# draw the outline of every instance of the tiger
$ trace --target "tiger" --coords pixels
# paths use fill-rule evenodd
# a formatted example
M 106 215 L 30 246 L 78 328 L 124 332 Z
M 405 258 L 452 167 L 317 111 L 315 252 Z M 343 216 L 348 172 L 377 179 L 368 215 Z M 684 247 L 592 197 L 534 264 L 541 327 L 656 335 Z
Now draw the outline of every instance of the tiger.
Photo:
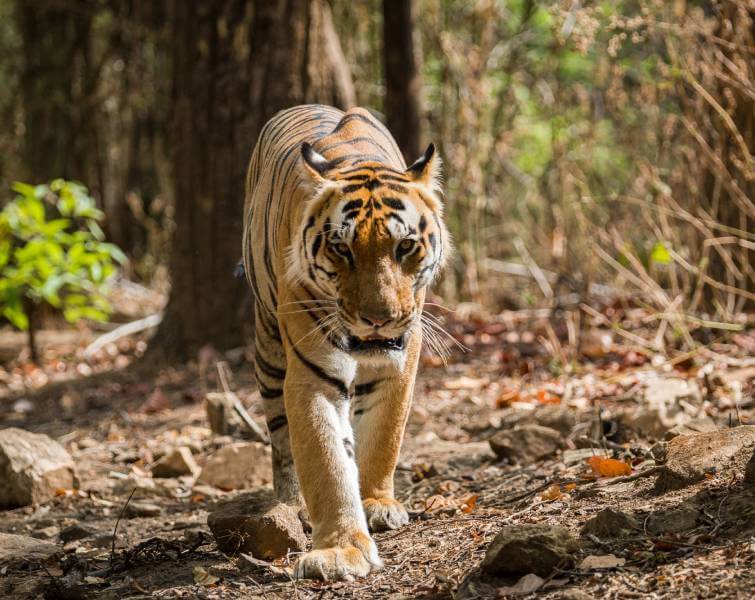
M 371 532 L 398 528 L 410 522 L 406 508 L 394 497 L 394 473 L 411 404 L 422 342 L 421 318 L 427 290 L 441 272 L 452 249 L 449 234 L 443 222 L 440 159 L 433 144 L 409 167 L 388 129 L 365 108 L 352 108 L 345 112 L 325 105 L 303 105 L 278 112 L 261 130 L 248 167 L 243 218 L 243 266 L 254 296 L 254 368 L 271 442 L 274 492 L 279 501 L 305 508 L 312 528 L 312 549 L 299 557 L 294 566 L 295 577 L 328 580 L 353 580 L 383 567 Z

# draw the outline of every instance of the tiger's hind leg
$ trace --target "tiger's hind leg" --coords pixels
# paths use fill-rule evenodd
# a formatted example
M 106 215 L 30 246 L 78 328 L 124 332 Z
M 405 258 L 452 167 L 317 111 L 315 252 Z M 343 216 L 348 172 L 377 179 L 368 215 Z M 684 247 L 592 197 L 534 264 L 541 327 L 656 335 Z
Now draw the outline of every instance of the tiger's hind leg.
M 288 422 L 283 399 L 283 387 L 286 371 L 286 360 L 276 318 L 265 311 L 257 304 L 255 312 L 255 373 L 263 403 L 266 421 L 271 440 L 274 490 L 278 501 L 297 506 L 304 506 L 298 479 L 294 466 L 290 443 Z

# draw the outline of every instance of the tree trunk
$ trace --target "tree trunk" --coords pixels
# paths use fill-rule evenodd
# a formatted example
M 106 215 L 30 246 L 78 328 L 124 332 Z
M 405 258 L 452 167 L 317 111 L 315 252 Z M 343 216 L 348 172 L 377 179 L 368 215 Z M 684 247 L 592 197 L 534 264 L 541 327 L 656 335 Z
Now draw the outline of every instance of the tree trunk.
M 414 36 L 414 7 L 416 3 L 412 0 L 383 0 L 383 46 L 385 77 L 385 110 L 387 124 L 409 164 L 418 158 L 421 152 L 421 78 L 418 54 L 415 49 Z
M 334 31 L 328 4 L 323 0 L 206 0 L 202 2 L 173 1 L 173 40 L 173 177 L 175 201 L 175 224 L 171 261 L 172 291 L 164 319 L 152 347 L 167 360 L 179 360 L 194 356 L 198 348 L 208 343 L 219 349 L 241 345 L 242 322 L 251 320 L 251 312 L 244 302 L 249 293 L 246 284 L 232 275 L 240 255 L 245 170 L 261 127 L 274 113 L 286 107 L 307 102 L 323 102 L 345 107 L 354 104 L 354 90 Z
M 88 135 L 94 128 L 80 128 L 83 123 L 77 112 L 88 99 L 85 95 L 91 92 L 92 79 L 89 75 L 89 37 L 91 32 L 92 16 L 88 3 L 81 0 L 73 7 L 60 3 L 42 0 L 31 2 L 18 0 L 16 10 L 22 43 L 23 65 L 21 79 L 25 125 L 23 154 L 24 164 L 24 177 L 33 182 L 47 181 L 55 177 L 76 178 L 86 182 L 86 168 L 82 162 L 87 150 Z

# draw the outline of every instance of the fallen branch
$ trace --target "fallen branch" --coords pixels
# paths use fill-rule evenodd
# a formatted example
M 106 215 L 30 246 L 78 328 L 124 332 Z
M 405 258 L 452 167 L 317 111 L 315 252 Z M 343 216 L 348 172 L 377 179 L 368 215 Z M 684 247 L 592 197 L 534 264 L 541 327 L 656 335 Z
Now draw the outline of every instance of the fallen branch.
M 216 364 L 220 381 L 224 393 L 231 402 L 234 410 L 246 426 L 256 437 L 261 443 L 269 444 L 270 442 L 268 435 L 251 417 L 236 394 L 230 389 L 229 377 L 230 369 L 225 361 L 220 361 Z
M 94 356 L 99 351 L 107 345 L 127 336 L 135 334 L 150 328 L 155 327 L 161 322 L 163 316 L 162 313 L 156 313 L 145 318 L 122 325 L 111 331 L 99 337 L 86 347 L 84 351 L 84 358 L 88 360 Z

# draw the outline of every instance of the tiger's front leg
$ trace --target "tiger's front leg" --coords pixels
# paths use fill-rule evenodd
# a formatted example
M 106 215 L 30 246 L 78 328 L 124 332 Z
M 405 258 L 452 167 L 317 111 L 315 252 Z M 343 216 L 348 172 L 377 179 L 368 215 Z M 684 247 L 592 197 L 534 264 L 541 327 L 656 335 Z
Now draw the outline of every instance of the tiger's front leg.
M 372 532 L 398 528 L 410 522 L 405 508 L 394 496 L 394 474 L 399 455 L 407 419 L 411 405 L 421 345 L 421 334 L 417 330 L 411 334 L 407 344 L 406 360 L 402 368 L 390 367 L 362 371 L 357 381 L 353 420 L 356 433 L 356 451 L 364 509 L 369 528 Z
M 329 371 L 328 361 L 322 361 L 322 352 L 317 353 L 318 365 L 314 361 L 315 353 L 313 349 L 295 347 L 288 338 L 287 355 L 287 371 L 284 386 L 284 398 L 288 420 L 294 463 L 313 528 L 313 549 L 300 557 L 295 566 L 294 573 L 296 577 L 329 580 L 348 579 L 365 576 L 373 570 L 382 567 L 375 544 L 369 534 L 360 498 L 358 473 L 354 455 L 354 442 L 349 415 L 350 407 L 349 388 L 351 381 L 345 383 L 344 374 L 353 376 L 355 369 L 352 359 L 345 355 L 340 358 L 340 368 Z

